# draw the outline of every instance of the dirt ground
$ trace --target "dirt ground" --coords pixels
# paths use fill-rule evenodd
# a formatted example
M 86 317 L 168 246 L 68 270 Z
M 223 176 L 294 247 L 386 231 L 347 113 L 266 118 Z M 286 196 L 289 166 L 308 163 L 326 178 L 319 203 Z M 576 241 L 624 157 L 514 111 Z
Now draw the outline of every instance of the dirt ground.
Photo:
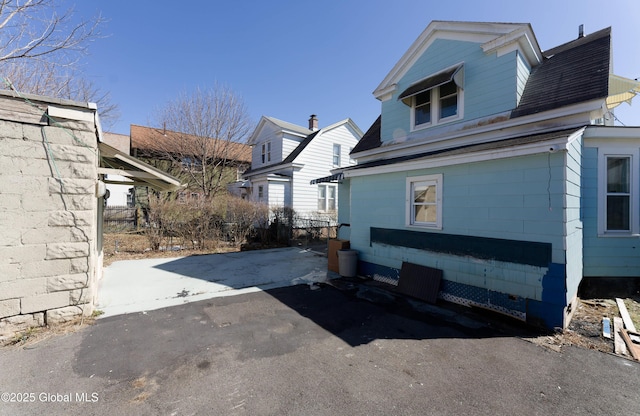
M 545 335 L 537 335 L 524 338 L 531 342 L 559 352 L 563 346 L 574 346 L 614 354 L 614 340 L 603 337 L 603 318 L 608 317 L 611 323 L 611 329 L 613 333 L 613 317 L 621 317 L 615 299 L 580 299 L 579 304 L 568 328 L 561 333 Z M 125 233 L 113 234 L 109 233 L 104 235 L 104 263 L 105 267 L 118 260 L 183 256 L 239 251 L 239 247 L 220 243 L 208 250 L 194 250 L 184 249 L 178 250 L 150 251 L 148 239 L 144 235 L 133 233 Z M 22 346 L 34 343 L 52 336 L 72 331 L 92 323 L 94 318 L 87 318 L 53 328 L 37 328 L 16 336 L 9 344 Z M 640 294 L 635 293 L 623 299 L 630 316 L 637 329 L 640 329 Z
M 104 233 L 103 246 L 104 258 L 103 263 L 105 267 L 108 266 L 115 261 L 148 258 L 159 258 L 219 253 L 239 251 L 241 247 L 221 242 L 215 243 L 211 243 L 211 247 L 207 250 L 195 250 L 187 248 L 179 248 L 173 247 L 169 249 L 158 251 L 151 251 L 148 238 L 144 234 L 138 233 Z

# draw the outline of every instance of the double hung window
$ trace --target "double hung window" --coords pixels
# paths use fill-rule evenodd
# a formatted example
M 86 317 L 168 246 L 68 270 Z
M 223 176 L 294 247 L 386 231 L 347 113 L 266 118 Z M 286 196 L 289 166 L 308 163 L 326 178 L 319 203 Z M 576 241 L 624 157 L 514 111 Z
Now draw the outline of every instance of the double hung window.
M 442 229 L 442 174 L 437 175 L 432 175 L 407 178 L 406 185 L 406 225 L 412 226 Z
M 318 202 L 317 209 L 320 211 L 336 211 L 336 187 L 331 185 L 318 185 Z
M 459 115 L 460 105 L 460 98 L 462 91 L 453 80 L 442 85 L 420 93 L 415 95 L 412 108 L 413 112 L 413 127 L 416 128 L 442 123 L 451 120 L 457 119 Z
M 261 151 L 262 149 L 261 156 L 262 163 L 266 163 L 271 161 L 271 142 L 269 141 L 267 142 L 262 144 Z
M 640 149 L 613 146 L 609 148 L 600 148 L 598 170 L 599 174 L 598 197 L 598 235 L 603 236 L 635 236 L 640 235 L 640 167 L 637 162 L 640 158 Z

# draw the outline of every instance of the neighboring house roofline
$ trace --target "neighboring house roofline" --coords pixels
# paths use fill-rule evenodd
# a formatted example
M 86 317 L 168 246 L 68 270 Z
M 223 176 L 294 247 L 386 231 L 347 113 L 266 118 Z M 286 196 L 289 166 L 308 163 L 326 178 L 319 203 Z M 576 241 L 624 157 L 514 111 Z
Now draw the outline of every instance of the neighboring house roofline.
M 247 145 L 253 146 L 256 144 L 257 138 L 259 134 L 263 127 L 266 123 L 270 123 L 275 126 L 281 131 L 289 134 L 303 138 L 307 136 L 312 132 L 310 129 L 291 123 L 267 116 L 262 116 L 256 127 L 251 135 L 247 141 Z
M 284 168 L 293 163 L 310 143 L 316 138 L 334 129 L 344 125 L 348 125 L 355 130 L 357 135 L 360 137 L 364 136 L 361 130 L 350 117 L 348 118 L 322 128 L 308 135 L 304 139 L 283 161 L 266 167 L 253 170 L 249 170 L 244 173 L 242 177 L 248 177 L 266 172 L 273 168 L 278 169 Z
M 190 139 L 197 140 L 199 137 L 190 134 L 159 128 L 143 126 L 132 124 L 130 126 L 130 140 L 131 152 L 135 152 L 135 149 L 153 153 L 171 152 L 171 141 L 179 139 Z M 236 142 L 229 142 L 228 160 L 232 160 L 241 163 L 251 163 L 251 149 L 247 144 Z M 205 139 L 225 142 L 226 141 L 208 137 Z

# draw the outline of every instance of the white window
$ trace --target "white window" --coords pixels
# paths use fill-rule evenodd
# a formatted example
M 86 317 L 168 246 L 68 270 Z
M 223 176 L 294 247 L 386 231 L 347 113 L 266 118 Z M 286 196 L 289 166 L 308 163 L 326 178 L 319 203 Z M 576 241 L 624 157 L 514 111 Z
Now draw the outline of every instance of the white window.
M 341 156 L 341 148 L 340 144 L 333 144 L 333 166 L 340 166 Z
M 263 185 L 259 185 L 258 188 L 258 196 L 259 200 L 262 200 L 264 196 L 264 190 Z
M 412 114 L 413 119 L 412 124 L 414 128 L 420 128 L 450 121 L 460 118 L 460 114 L 462 106 L 461 98 L 463 90 L 457 86 L 455 82 L 451 81 L 444 84 L 426 91 L 417 94 L 413 97 Z
M 270 162 L 271 160 L 271 142 L 269 141 L 270 142 L 263 143 L 261 149 L 262 149 L 261 156 L 262 163 Z
M 320 211 L 336 211 L 336 187 L 331 185 L 318 185 L 318 202 L 317 209 Z
M 411 177 L 407 178 L 406 183 L 406 225 L 439 229 L 443 228 L 442 227 L 442 174 L 425 176 Z
M 636 235 L 640 234 L 640 203 L 638 199 L 640 195 L 640 167 L 637 162 L 640 156 L 640 149 L 620 148 L 604 149 L 600 148 L 598 170 L 599 174 L 598 199 L 598 235 L 607 236 Z

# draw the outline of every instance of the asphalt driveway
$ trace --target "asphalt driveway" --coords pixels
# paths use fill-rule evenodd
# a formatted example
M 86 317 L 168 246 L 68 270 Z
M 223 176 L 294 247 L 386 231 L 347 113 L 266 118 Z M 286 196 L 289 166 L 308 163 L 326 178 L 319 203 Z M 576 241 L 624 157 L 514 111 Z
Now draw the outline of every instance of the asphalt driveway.
M 418 312 L 385 302 L 381 293 L 377 303 L 364 300 L 358 286 L 341 290 L 327 284 L 313 290 L 306 284 L 226 297 L 221 297 L 140 313 L 132 313 L 105 318 L 81 331 L 20 347 L 0 348 L 1 388 L 0 415 L 283 415 L 638 415 L 638 386 L 640 382 L 640 364 L 622 358 L 585 349 L 565 348 L 559 354 L 487 325 L 462 325 L 435 310 Z
M 105 313 L 101 317 L 152 310 L 217 297 L 235 295 L 297 284 L 310 284 L 327 280 L 327 259 L 322 255 L 309 250 L 293 248 L 274 249 L 183 257 L 119 261 L 105 268 L 103 278 L 99 283 L 97 309 Z

